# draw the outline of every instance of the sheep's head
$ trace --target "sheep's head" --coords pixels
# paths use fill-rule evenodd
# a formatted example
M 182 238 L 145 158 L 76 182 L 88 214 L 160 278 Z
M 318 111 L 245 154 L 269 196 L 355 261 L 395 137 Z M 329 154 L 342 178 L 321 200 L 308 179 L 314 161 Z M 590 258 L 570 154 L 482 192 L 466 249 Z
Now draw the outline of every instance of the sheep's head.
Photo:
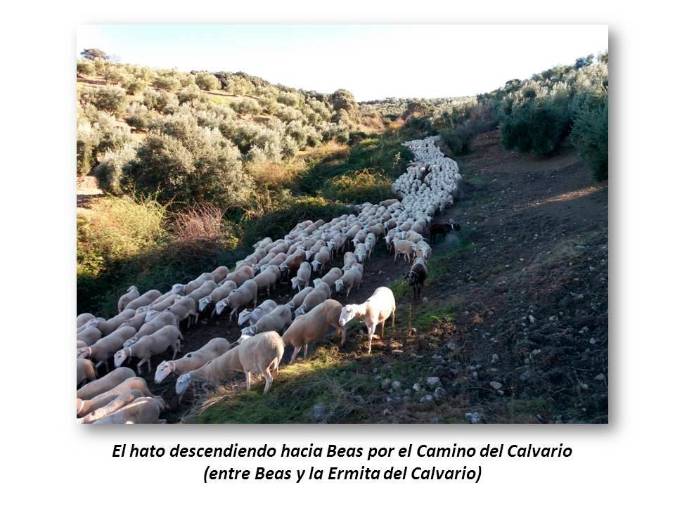
M 317 272 L 321 266 L 321 262 L 315 260 L 311 262 L 312 267 L 314 272 Z
M 150 309 L 145 313 L 145 317 L 144 321 L 147 322 L 151 321 L 154 318 L 159 314 L 159 311 Z
M 182 396 L 185 392 L 192 381 L 192 373 L 188 372 L 179 376 L 176 382 L 176 391 L 177 395 Z
M 132 285 L 127 289 L 127 293 L 136 292 L 138 292 L 138 288 L 134 285 Z
M 335 283 L 335 287 L 336 293 L 341 293 L 344 287 L 344 283 L 342 279 L 338 279 Z
M 246 335 L 247 336 L 252 336 L 256 334 L 256 328 L 255 324 L 250 326 L 243 328 L 242 331 L 242 336 Z
M 114 353 L 114 363 L 115 367 L 120 367 L 126 360 L 131 354 L 129 348 L 127 347 L 128 348 L 123 348 Z
M 171 289 L 171 292 L 178 295 L 184 295 L 185 289 L 185 285 L 183 284 L 174 284 Z
M 200 312 L 204 310 L 211 302 L 211 298 L 210 296 L 206 296 L 199 299 L 198 308 Z
M 215 311 L 217 315 L 221 315 L 228 306 L 229 304 L 229 297 L 226 298 L 221 300 L 216 303 Z
M 313 282 L 314 287 L 319 287 L 320 285 L 323 281 L 320 279 L 314 279 Z
M 154 379 L 155 383 L 159 384 L 171 374 L 175 371 L 175 363 L 172 361 L 163 361 L 157 367 Z
M 293 290 L 297 289 L 299 285 L 299 280 L 297 276 L 291 278 L 291 285 Z
M 357 305 L 353 304 L 348 304 L 342 308 L 338 322 L 341 327 L 343 327 L 350 321 L 356 317 L 358 313 Z

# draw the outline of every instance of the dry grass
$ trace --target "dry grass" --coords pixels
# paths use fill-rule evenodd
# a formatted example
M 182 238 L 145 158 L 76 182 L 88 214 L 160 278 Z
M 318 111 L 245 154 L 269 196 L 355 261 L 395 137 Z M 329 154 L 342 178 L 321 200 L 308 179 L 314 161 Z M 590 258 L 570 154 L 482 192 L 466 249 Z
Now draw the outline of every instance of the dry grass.
M 210 204 L 201 204 L 185 211 L 176 214 L 173 220 L 172 229 L 176 240 L 183 242 L 206 240 L 217 240 L 221 238 L 222 234 L 223 211 L 219 208 Z

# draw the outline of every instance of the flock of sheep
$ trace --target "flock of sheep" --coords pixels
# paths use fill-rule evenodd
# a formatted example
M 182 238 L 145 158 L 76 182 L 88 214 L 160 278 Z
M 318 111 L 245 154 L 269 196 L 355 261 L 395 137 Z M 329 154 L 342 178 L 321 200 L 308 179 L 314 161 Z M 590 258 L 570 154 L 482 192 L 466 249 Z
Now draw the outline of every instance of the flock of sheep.
M 393 188 L 401 198 L 354 206 L 355 213 L 342 215 L 328 222 L 307 220 L 299 223 L 282 238 L 275 240 L 267 237 L 253 245 L 254 251 L 230 270 L 223 265 L 185 284 L 175 284 L 166 294 L 152 289 L 142 294 L 133 285 L 118 300 L 118 315 L 107 319 L 84 313 L 77 316 L 77 414 L 80 423 L 157 423 L 166 405 L 162 398 L 151 393 L 146 381 L 125 365 L 135 358 L 139 375 L 144 365 L 151 373 L 153 357 L 171 349 L 172 360 L 163 361 L 156 367 L 154 381 L 159 384 L 171 375 L 177 376 L 176 391 L 180 399 L 190 385 L 220 385 L 232 371 L 243 371 L 249 389 L 253 372 L 265 378 L 264 392 L 269 391 L 287 346 L 293 346 L 292 363 L 302 349 L 306 358 L 308 345 L 334 331 L 345 342 L 348 322 L 353 319 L 363 320 L 367 328 L 369 354 L 376 328 L 390 318 L 394 326 L 396 304 L 392 290 L 381 286 L 362 304 L 343 304 L 332 298 L 332 294 L 348 294 L 361 284 L 366 263 L 379 239 L 383 239 L 396 261 L 400 255 L 412 265 L 406 277 L 417 298 L 427 274 L 426 263 L 432 251 L 424 236 L 430 232 L 432 217 L 452 203 L 461 177 L 456 163 L 442 154 L 434 137 L 406 142 L 415 160 L 395 182 Z M 202 347 L 177 359 L 185 340 L 180 327 L 188 328 L 202 318 L 216 318 L 229 311 L 229 321 L 236 319 L 242 334 L 235 344 L 222 337 L 214 337 Z M 295 295 L 282 305 L 269 297 L 258 303 L 260 295 L 270 296 L 282 280 L 289 280 Z M 100 368 L 105 368 L 106 374 L 97 379 Z M 447 229 L 454 224 L 440 224 Z M 110 370 L 111 358 L 115 368 Z

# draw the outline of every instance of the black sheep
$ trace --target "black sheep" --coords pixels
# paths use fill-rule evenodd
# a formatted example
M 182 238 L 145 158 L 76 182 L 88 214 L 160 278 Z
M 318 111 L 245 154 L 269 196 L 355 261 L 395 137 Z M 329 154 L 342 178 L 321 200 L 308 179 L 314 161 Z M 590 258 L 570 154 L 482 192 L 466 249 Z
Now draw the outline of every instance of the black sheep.
M 420 297 L 421 291 L 428 274 L 426 266 L 423 261 L 417 260 L 412 266 L 406 277 L 409 286 L 411 286 L 413 290 L 413 299 L 417 301 Z
M 439 235 L 445 236 L 452 231 L 459 231 L 462 227 L 456 223 L 451 221 L 446 223 L 432 223 L 430 227 L 430 242 L 433 243 L 436 237 Z

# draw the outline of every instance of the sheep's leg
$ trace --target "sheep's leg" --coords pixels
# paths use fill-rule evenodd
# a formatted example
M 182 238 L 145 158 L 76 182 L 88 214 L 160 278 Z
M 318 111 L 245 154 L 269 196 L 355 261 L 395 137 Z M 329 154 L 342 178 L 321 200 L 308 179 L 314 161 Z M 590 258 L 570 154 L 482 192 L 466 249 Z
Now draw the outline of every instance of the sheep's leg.
M 246 386 L 246 390 L 249 391 L 250 389 L 251 384 L 251 380 L 250 371 L 245 371 Z
M 395 315 L 396 311 L 395 308 L 392 312 L 392 330 L 395 326 Z
M 173 346 L 173 353 L 172 360 L 175 360 L 176 358 L 176 356 L 179 350 L 178 349 L 180 345 L 179 343 L 178 343 Z
M 304 346 L 303 358 L 306 359 L 307 357 L 308 349 L 308 345 L 307 342 Z
M 265 378 L 265 385 L 264 389 L 263 394 L 266 394 L 268 392 L 272 385 L 273 379 L 273 377 L 268 367 L 264 372 L 263 370 L 263 375 Z
M 292 364 L 296 358 L 301 348 L 300 346 L 295 346 L 294 349 L 293 353 L 290 359 L 289 364 Z
M 142 373 L 141 368 L 143 364 L 148 360 L 144 358 L 145 359 L 140 360 L 137 365 L 137 371 L 140 376 Z

